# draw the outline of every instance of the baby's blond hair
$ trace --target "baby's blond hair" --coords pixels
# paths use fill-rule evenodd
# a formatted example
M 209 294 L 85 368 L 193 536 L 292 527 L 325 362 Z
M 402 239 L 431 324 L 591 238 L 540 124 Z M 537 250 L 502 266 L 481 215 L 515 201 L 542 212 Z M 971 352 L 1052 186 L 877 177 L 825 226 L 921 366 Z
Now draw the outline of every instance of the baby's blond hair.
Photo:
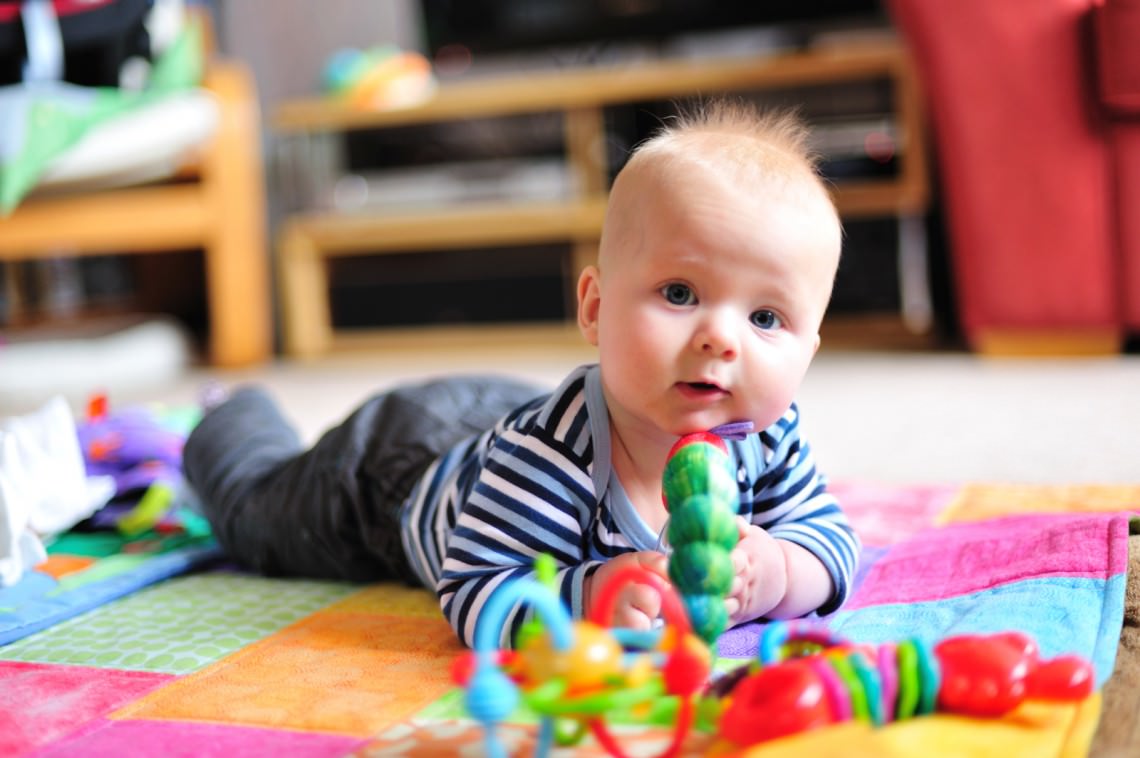
M 708 166 L 722 173 L 727 171 L 733 179 L 805 180 L 825 190 L 817 172 L 818 156 L 811 147 L 809 129 L 794 111 L 785 109 L 762 109 L 743 100 L 713 99 L 696 103 L 668 119 L 654 135 L 636 148 L 627 166 L 653 162 L 668 171 L 677 162 Z
M 637 217 L 639 198 L 624 187 L 634 174 L 647 178 L 650 186 L 668 186 L 670 182 L 683 182 L 691 172 L 701 172 L 721 182 L 732 192 L 747 192 L 761 185 L 795 197 L 807 198 L 835 212 L 834 204 L 818 171 L 818 155 L 811 149 L 809 129 L 794 111 L 783 109 L 763 110 L 745 101 L 718 98 L 699 102 L 668 119 L 656 133 L 637 147 L 615 181 L 603 229 L 600 262 L 618 248 L 633 243 L 638 233 L 637 224 L 626 223 Z

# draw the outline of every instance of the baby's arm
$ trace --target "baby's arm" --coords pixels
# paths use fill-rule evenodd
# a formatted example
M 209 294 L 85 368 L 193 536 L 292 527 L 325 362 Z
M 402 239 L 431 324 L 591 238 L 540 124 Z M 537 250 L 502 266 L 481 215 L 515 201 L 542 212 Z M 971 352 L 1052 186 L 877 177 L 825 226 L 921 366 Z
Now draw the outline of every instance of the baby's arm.
M 823 605 L 834 594 L 834 585 L 828 570 L 818 558 L 801 546 L 789 541 L 775 538 L 762 528 L 740 518 L 740 540 L 732 552 L 735 578 L 726 601 L 726 608 L 733 624 L 765 616 L 769 618 L 795 618 L 811 612 Z
M 513 580 L 534 577 L 534 563 L 539 553 L 551 554 L 558 569 L 554 579 L 554 591 L 575 616 L 583 615 L 585 581 L 603 565 L 589 557 L 586 530 L 597 505 L 588 469 L 589 458 L 574 453 L 572 445 L 548 438 L 549 434 L 509 429 L 494 442 L 447 539 L 446 549 L 436 590 L 444 614 L 462 642 L 470 646 L 487 602 L 500 586 Z M 501 644 L 508 647 L 531 607 L 520 603 L 509 611 L 500 635 Z
M 860 548 L 859 541 L 835 497 L 828 491 L 825 478 L 816 470 L 809 444 L 799 435 L 798 410 L 794 404 L 783 419 L 757 436 L 753 444 L 737 447 L 749 482 L 752 497 L 740 543 L 733 556 L 739 582 L 730 589 L 729 615 L 735 623 L 763 616 L 789 618 L 817 611 L 821 614 L 831 613 L 845 601 L 851 589 Z

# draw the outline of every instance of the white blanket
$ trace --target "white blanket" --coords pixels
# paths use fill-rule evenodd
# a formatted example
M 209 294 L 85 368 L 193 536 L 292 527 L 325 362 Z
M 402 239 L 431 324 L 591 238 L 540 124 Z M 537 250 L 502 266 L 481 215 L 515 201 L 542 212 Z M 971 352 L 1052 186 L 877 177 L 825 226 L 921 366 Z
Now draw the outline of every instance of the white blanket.
M 64 531 L 90 516 L 107 502 L 115 491 L 112 477 L 87 477 L 71 409 L 62 397 L 56 397 L 31 414 L 0 420 L 0 587 L 16 584 L 24 572 L 47 558 L 42 538 Z

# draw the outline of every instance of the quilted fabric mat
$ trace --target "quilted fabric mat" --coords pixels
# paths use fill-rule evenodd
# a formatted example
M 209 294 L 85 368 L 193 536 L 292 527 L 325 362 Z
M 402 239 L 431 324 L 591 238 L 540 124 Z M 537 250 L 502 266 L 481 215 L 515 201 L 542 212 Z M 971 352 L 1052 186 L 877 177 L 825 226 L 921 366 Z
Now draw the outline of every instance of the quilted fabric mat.
M 480 754 L 480 730 L 463 715 L 448 669 L 460 649 L 430 593 L 386 584 L 371 586 L 271 579 L 217 569 L 168 579 L 0 647 L 0 755 L 151 755 L 236 756 L 275 753 L 304 756 Z M 1140 487 L 1072 490 L 974 487 L 897 488 L 853 485 L 838 488 L 868 545 L 859 589 L 830 623 L 846 637 L 874 641 L 917 635 L 930 639 L 968 631 L 1021 629 L 1036 635 L 1046 656 L 1073 651 L 1094 660 L 1100 684 L 1111 674 L 1121 629 L 1130 511 L 1140 507 Z M 810 754 L 815 755 L 1083 755 L 1097 722 L 1099 695 L 1079 704 L 1027 704 L 1001 720 L 985 721 L 935 715 L 874 730 L 854 723 L 760 745 L 750 755 Z M 729 631 L 721 640 L 722 655 L 748 657 L 755 651 L 759 624 Z M 651 754 L 668 738 L 657 731 L 631 728 L 615 730 L 632 753 Z M 524 748 L 534 740 L 534 727 L 522 720 L 507 730 L 508 743 Z M 688 750 L 718 749 L 709 736 L 694 736 Z M 589 740 L 575 754 L 602 754 Z
M 26 574 L 13 587 L 0 587 L 0 646 L 43 630 L 160 581 L 207 565 L 222 556 L 207 529 L 161 534 L 151 530 L 130 539 L 111 532 L 67 533 L 48 547 L 48 560 Z

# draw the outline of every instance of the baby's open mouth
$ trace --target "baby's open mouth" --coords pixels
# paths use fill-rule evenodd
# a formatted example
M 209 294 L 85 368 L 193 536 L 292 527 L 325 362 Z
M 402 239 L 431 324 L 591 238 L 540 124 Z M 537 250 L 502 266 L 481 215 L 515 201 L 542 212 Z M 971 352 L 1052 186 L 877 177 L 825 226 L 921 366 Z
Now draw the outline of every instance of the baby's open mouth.
M 681 385 L 691 391 L 697 393 L 719 393 L 728 392 L 724 388 L 717 384 L 703 381 L 696 381 L 692 382 L 682 382 Z

